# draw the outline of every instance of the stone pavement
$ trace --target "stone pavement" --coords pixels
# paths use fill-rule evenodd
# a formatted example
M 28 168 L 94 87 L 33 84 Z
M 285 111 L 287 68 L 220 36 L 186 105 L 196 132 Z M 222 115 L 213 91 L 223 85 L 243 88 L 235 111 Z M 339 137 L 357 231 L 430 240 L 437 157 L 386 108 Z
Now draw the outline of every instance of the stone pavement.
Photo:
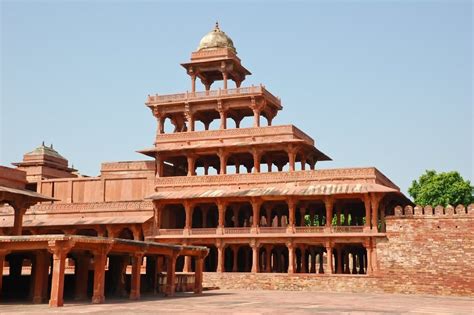
M 200 296 L 189 294 L 179 294 L 174 298 L 150 297 L 144 297 L 141 301 L 109 300 L 104 304 L 94 305 L 86 303 L 81 304 L 66 300 L 64 308 L 50 308 L 45 304 L 38 305 L 28 304 L 0 304 L 0 314 L 32 314 L 57 313 L 80 314 L 84 313 L 107 314 L 179 314 L 183 313 L 206 314 L 304 314 L 312 313 L 325 314 L 401 314 L 405 313 L 414 314 L 474 314 L 474 299 L 470 298 L 382 294 L 326 293 L 287 291 L 256 291 L 234 290 L 216 290 L 212 291 L 206 291 Z

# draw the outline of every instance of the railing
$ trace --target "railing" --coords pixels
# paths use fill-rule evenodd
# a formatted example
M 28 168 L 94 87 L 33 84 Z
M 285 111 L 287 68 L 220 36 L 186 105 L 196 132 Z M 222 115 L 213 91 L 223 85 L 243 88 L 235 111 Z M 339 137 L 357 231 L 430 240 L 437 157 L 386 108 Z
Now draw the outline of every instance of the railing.
M 249 227 L 234 227 L 230 228 L 224 228 L 224 234 L 249 234 L 251 228 Z
M 259 227 L 253 231 L 251 227 L 226 227 L 222 230 L 225 235 L 244 234 L 294 234 L 324 233 L 326 230 L 324 226 L 296 226 L 294 229 L 294 233 L 287 227 Z M 363 226 L 332 226 L 329 233 L 363 233 Z M 191 228 L 189 235 L 216 235 L 218 230 L 217 228 Z M 184 233 L 184 229 L 159 229 L 159 235 L 166 236 L 182 236 Z
M 277 126 L 267 126 L 255 128 L 237 128 L 213 130 L 208 130 L 188 132 L 165 133 L 159 134 L 156 138 L 155 144 L 163 144 L 170 143 L 175 144 L 178 142 L 206 141 L 213 140 L 219 141 L 225 138 L 229 138 L 236 139 L 252 137 L 279 136 L 288 136 L 301 139 L 313 145 L 314 145 L 314 141 L 312 138 L 296 127 L 292 125 L 279 125 Z
M 197 100 L 211 98 L 221 96 L 219 97 L 232 96 L 242 96 L 256 94 L 262 94 L 273 103 L 277 105 L 281 105 L 281 100 L 273 95 L 268 91 L 261 85 L 259 86 L 243 87 L 239 88 L 229 89 L 223 89 L 206 91 L 181 93 L 164 95 L 149 95 L 146 103 L 149 104 L 157 103 L 155 104 L 178 102 Z
M 287 231 L 287 227 L 260 227 L 258 230 L 258 232 L 263 234 L 264 233 L 275 233 L 273 234 L 280 233 L 286 233 Z
M 183 235 L 183 229 L 160 229 L 159 232 L 160 235 Z
M 191 235 L 199 235 L 216 234 L 216 228 L 192 228 L 190 232 Z
M 187 187 L 198 186 L 201 188 L 206 188 L 206 186 L 218 186 L 242 184 L 271 183 L 282 183 L 297 182 L 301 183 L 307 181 L 314 182 L 330 180 L 342 185 L 344 180 L 351 182 L 358 180 L 364 181 L 365 183 L 374 182 L 376 178 L 375 168 L 352 168 L 350 169 L 327 169 L 287 172 L 250 173 L 246 174 L 232 174 L 213 176 L 186 176 L 164 177 L 157 178 L 155 183 L 157 188 L 174 187 Z
M 323 233 L 324 231 L 324 227 L 322 226 L 303 226 L 299 227 L 295 227 L 295 232 L 298 233 Z
M 334 233 L 344 233 L 359 232 L 363 232 L 363 226 L 332 226 L 331 228 L 331 232 Z

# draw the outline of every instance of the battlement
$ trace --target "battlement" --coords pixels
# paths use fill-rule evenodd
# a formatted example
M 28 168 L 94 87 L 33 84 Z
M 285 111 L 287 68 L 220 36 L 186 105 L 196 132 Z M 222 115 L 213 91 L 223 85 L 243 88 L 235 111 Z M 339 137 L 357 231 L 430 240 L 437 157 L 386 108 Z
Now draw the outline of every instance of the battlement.
M 439 205 L 435 207 L 428 205 L 424 207 L 418 206 L 413 207 L 410 205 L 404 207 L 398 206 L 394 208 L 394 213 L 393 217 L 411 218 L 412 217 L 425 217 L 429 218 L 434 217 L 447 217 L 452 216 L 465 215 L 474 216 L 474 203 L 466 207 L 461 204 L 454 207 L 449 205 L 445 207 Z

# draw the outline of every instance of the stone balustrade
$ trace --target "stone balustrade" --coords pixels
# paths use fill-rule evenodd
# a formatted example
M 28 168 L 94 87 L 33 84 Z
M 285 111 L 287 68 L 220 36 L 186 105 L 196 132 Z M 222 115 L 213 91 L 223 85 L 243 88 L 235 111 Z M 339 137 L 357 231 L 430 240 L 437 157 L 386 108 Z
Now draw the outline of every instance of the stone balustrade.
M 311 170 L 288 172 L 249 173 L 220 175 L 161 177 L 155 179 L 155 191 L 168 188 L 195 187 L 205 188 L 215 186 L 235 185 L 250 184 L 255 186 L 257 184 L 276 184 L 280 183 L 285 184 L 295 182 L 299 184 L 307 182 L 320 182 L 329 181 L 337 183 L 360 181 L 379 183 L 398 190 L 400 189 L 375 168 L 341 168 L 339 169 L 331 169 Z
M 149 95 L 146 101 L 146 105 L 165 105 L 171 103 L 180 103 L 200 100 L 220 98 L 224 99 L 239 96 L 263 96 L 272 103 L 278 106 L 281 106 L 281 100 L 266 90 L 262 84 L 258 86 L 243 87 L 231 89 L 222 89 L 197 92 L 191 92 L 162 95 Z

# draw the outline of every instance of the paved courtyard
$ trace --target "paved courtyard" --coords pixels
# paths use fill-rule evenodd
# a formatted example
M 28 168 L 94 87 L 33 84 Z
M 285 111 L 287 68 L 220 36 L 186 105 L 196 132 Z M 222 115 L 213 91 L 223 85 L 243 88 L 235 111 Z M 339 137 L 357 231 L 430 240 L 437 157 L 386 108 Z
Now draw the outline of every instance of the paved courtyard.
M 61 313 L 78 314 L 85 313 L 108 314 L 142 314 L 146 313 L 175 314 L 185 313 L 204 314 L 303 314 L 309 313 L 328 314 L 340 313 L 345 314 L 377 314 L 381 313 L 396 314 L 404 313 L 423 314 L 474 314 L 474 299 L 467 298 L 374 294 L 319 293 L 313 292 L 279 291 L 214 290 L 216 291 L 206 291 L 201 297 L 190 294 L 179 294 L 173 298 L 158 298 L 144 297 L 141 301 L 133 302 L 122 300 L 113 301 L 109 299 L 105 304 L 95 305 L 86 303 L 80 304 L 67 300 L 63 308 L 50 308 L 45 304 L 40 305 L 24 304 L 0 304 L 0 314 L 28 314 Z

